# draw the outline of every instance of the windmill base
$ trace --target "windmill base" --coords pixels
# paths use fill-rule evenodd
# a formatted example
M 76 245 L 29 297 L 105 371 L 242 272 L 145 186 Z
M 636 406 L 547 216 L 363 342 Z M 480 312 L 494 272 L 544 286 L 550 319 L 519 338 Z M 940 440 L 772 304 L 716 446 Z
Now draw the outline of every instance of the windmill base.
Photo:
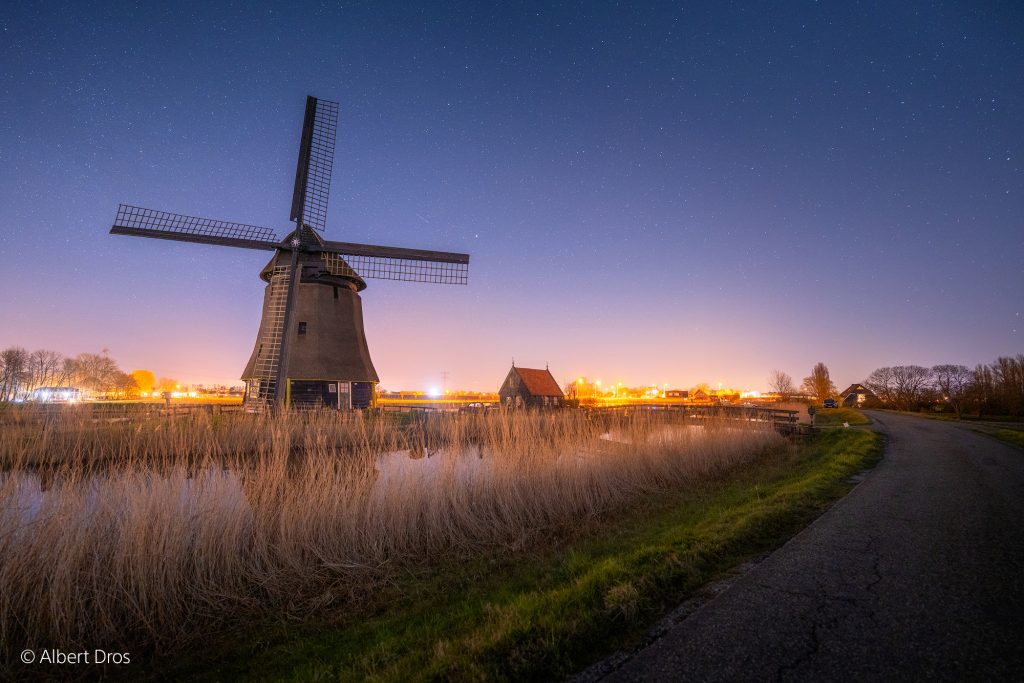
M 365 409 L 373 406 L 375 402 L 375 382 L 349 382 L 337 380 L 289 380 L 285 392 L 285 407 L 301 410 L 331 409 L 338 410 Z M 265 390 L 265 386 L 261 387 L 259 380 L 247 380 L 245 405 L 250 406 L 260 406 L 269 407 L 273 399 L 272 395 L 263 397 L 260 392 Z

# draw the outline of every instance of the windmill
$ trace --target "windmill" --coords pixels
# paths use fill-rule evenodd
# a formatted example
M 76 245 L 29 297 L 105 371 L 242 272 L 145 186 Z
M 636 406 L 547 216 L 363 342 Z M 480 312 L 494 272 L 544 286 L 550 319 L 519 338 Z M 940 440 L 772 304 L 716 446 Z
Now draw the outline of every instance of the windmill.
M 241 378 L 246 382 L 245 408 L 258 411 L 274 406 L 356 408 L 371 405 L 378 376 L 372 364 L 364 332 L 360 292 L 366 288 L 365 278 L 447 284 L 467 284 L 469 255 L 465 254 L 330 241 L 323 238 L 337 130 L 338 104 L 307 96 L 290 216 L 296 226 L 281 240 L 271 228 L 183 215 L 121 204 L 110 234 L 144 237 L 275 252 L 259 275 L 266 283 L 261 321 L 253 351 Z

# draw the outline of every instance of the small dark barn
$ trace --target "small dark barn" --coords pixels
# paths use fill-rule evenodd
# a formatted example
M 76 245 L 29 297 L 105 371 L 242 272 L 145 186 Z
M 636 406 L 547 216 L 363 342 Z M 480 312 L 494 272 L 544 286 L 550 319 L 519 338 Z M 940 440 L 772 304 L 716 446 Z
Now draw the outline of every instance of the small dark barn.
M 502 406 L 513 408 L 527 407 L 532 408 L 548 408 L 561 407 L 564 402 L 564 395 L 548 369 L 538 369 L 520 368 L 513 365 L 498 392 Z
M 876 405 L 878 400 L 871 390 L 860 384 L 853 384 L 840 394 L 842 405 L 849 407 L 859 407 Z

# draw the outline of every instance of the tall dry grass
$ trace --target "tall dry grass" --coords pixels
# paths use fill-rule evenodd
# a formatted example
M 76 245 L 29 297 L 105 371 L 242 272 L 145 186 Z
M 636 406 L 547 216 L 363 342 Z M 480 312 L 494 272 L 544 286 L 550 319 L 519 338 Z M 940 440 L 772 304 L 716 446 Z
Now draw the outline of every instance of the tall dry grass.
M 594 419 L 581 412 L 443 415 L 399 426 L 388 419 L 326 414 L 291 415 L 278 419 L 246 415 L 100 424 L 73 416 L 9 423 L 0 428 L 0 639 L 6 662 L 24 647 L 168 649 L 215 629 L 219 623 L 272 613 L 300 615 L 324 606 L 358 606 L 359 599 L 399 568 L 521 547 L 552 531 L 570 532 L 585 519 L 620 508 L 656 491 L 681 488 L 726 475 L 781 442 L 772 429 L 753 424 L 704 421 L 701 427 L 679 426 L 642 414 Z

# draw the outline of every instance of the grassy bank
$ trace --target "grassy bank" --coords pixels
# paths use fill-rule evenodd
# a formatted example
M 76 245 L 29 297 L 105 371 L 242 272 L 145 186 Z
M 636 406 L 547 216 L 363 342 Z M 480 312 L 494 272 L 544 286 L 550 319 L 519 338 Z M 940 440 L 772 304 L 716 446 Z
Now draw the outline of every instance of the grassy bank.
M 1011 429 L 997 429 L 991 434 L 1001 440 L 1012 445 L 1022 448 L 1024 448 L 1024 431 Z
M 906 411 L 883 408 L 877 410 L 905 415 L 913 416 L 942 421 L 953 422 L 961 422 L 969 424 L 986 423 L 1019 423 L 1024 421 L 1024 417 L 1008 415 L 982 415 L 962 414 L 958 421 L 954 413 L 948 412 L 923 411 Z
M 671 608 L 704 584 L 747 559 L 782 544 L 850 488 L 848 477 L 878 460 L 882 438 L 870 431 L 827 430 L 804 444 L 783 449 L 728 478 L 645 497 L 642 503 L 590 520 L 539 545 L 413 571 L 375 590 L 356 613 L 330 613 L 302 624 L 262 624 L 213 642 L 171 671 L 174 677 L 208 680 L 550 680 L 582 668 L 617 648 L 627 646 Z
M 851 408 L 827 409 L 819 408 L 815 415 L 815 426 L 840 426 L 846 423 L 853 425 L 866 425 L 871 423 L 870 418 L 859 409 Z

